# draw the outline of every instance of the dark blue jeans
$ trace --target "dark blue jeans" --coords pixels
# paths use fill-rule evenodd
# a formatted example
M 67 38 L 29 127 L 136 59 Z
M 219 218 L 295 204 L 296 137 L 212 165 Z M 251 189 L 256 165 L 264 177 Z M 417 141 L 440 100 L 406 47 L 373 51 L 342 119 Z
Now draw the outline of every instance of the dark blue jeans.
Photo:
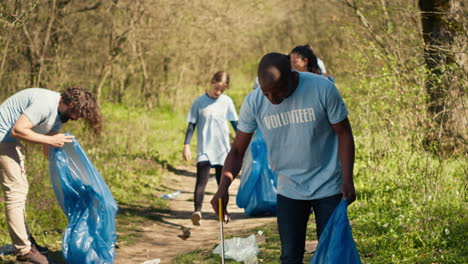
M 282 264 L 302 264 L 305 250 L 305 244 L 307 224 L 312 208 L 315 215 L 318 239 L 319 238 L 329 218 L 342 198 L 341 193 L 336 195 L 315 200 L 294 200 L 278 194 L 277 197 L 277 220 L 281 243 L 281 248 L 282 252 L 281 257 Z

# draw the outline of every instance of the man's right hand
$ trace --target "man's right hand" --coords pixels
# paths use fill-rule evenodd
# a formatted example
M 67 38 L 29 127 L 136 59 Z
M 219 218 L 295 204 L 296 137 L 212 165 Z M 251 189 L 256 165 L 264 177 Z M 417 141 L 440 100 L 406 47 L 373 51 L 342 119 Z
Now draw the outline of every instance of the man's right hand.
M 48 144 L 53 147 L 60 148 L 64 146 L 66 142 L 67 143 L 71 143 L 73 138 L 75 138 L 75 137 L 71 135 L 60 134 L 56 134 L 49 137 L 49 142 Z
M 217 199 L 221 198 L 223 203 L 222 208 L 224 222 L 226 223 L 230 220 L 229 215 L 226 209 L 229 199 L 229 195 L 228 190 L 229 189 L 220 187 L 212 199 L 211 202 L 212 207 L 218 217 L 219 217 L 219 200 Z
M 229 194 L 228 189 L 232 182 L 241 170 L 244 155 L 247 148 L 251 140 L 253 133 L 245 133 L 238 130 L 231 149 L 226 157 L 224 164 L 219 186 L 217 191 L 212 200 L 211 199 L 211 204 L 216 214 L 220 213 L 219 212 L 219 204 L 218 199 L 221 198 L 223 203 L 222 208 L 224 214 L 223 218 L 225 222 L 229 221 L 229 215 L 226 210 L 229 199 Z
M 32 130 L 34 126 L 28 117 L 23 113 L 18 119 L 14 125 L 11 130 L 11 136 L 18 139 L 34 143 L 38 143 L 47 145 L 58 148 L 63 147 L 65 143 L 71 143 L 74 136 L 62 134 L 55 134 L 56 132 L 54 131 L 46 135 L 41 134 L 37 133 Z

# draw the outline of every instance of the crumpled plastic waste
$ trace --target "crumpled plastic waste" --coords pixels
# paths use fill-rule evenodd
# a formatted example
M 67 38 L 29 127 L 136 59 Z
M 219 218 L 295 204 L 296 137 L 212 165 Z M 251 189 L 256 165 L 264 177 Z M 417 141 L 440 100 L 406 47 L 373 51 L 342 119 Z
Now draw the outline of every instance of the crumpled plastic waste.
M 158 258 L 156 259 L 148 260 L 143 262 L 142 264 L 159 264 L 161 260 Z
M 256 241 L 255 235 L 253 234 L 246 238 L 241 238 L 237 237 L 230 239 L 224 240 L 224 253 L 226 259 L 233 259 L 239 262 L 243 262 L 247 264 L 254 264 L 258 263 L 257 255 L 260 251 Z M 221 246 L 217 245 L 211 253 L 221 255 Z

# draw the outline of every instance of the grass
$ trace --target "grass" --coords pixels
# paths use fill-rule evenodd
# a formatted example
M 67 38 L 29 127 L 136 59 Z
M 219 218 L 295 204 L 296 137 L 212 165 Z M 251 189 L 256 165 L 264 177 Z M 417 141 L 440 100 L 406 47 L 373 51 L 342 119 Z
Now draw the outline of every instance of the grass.
M 183 133 L 186 126 L 183 113 L 175 113 L 163 108 L 149 111 L 142 108 L 135 108 L 111 104 L 103 104 L 102 109 L 105 120 L 104 134 L 98 138 L 93 138 L 83 129 L 80 121 L 64 125 L 63 131 L 72 131 L 110 188 L 119 206 L 119 211 L 117 217 L 117 230 L 119 234 L 131 234 L 119 236 L 118 242 L 127 243 L 135 243 L 132 231 L 138 230 L 138 224 L 152 217 L 151 212 L 165 211 L 167 207 L 166 201 L 156 196 L 156 192 L 167 190 L 159 185 L 161 178 L 171 165 L 180 162 L 180 153 L 182 149 Z M 62 232 L 67 224 L 67 220 L 57 203 L 51 185 L 48 174 L 48 163 L 42 155 L 40 145 L 26 144 L 26 166 L 30 188 L 27 205 L 28 223 L 31 231 L 40 244 L 44 244 L 57 253 L 56 261 L 61 261 L 61 242 Z M 5 216 L 3 212 L 0 216 L 0 245 L 11 244 L 7 229 Z M 4 203 L 0 203 L 0 210 L 4 212 Z M 0 260 L 6 262 L 13 259 L 8 257 Z M 144 212 L 152 209 L 156 209 L 150 212 Z M 138 217 L 143 214 L 146 218 Z
M 464 165 L 447 161 L 442 162 L 430 159 L 419 167 L 410 166 L 409 172 L 404 167 L 406 162 L 411 158 L 409 153 L 402 152 L 397 157 L 389 155 L 379 162 L 387 165 L 374 168 L 363 165 L 361 160 L 357 162 L 361 166 L 361 174 L 356 177 L 356 186 L 358 190 L 358 200 L 350 209 L 350 219 L 353 224 L 355 238 L 364 263 L 466 263 L 467 257 L 466 237 L 467 225 L 465 220 L 467 211 L 466 200 L 463 196 L 466 191 L 462 189 L 467 179 L 461 173 Z M 429 178 L 430 173 L 426 174 L 424 178 L 419 174 L 421 169 L 428 170 L 439 170 L 444 179 Z M 415 162 L 427 157 L 412 157 Z M 438 166 L 445 166 L 441 170 Z M 447 171 L 457 172 L 452 174 Z
M 444 158 L 437 157 L 424 150 L 421 144 L 424 134 L 424 108 L 424 98 L 422 89 L 414 86 L 408 96 L 392 79 L 373 80 L 359 83 L 345 83 L 338 79 L 339 88 L 350 110 L 350 119 L 353 126 L 356 144 L 355 182 L 359 199 L 349 207 L 349 215 L 357 245 L 363 263 L 468 263 L 467 185 L 467 157 L 463 156 Z M 66 124 L 64 131 L 72 131 L 109 186 L 119 206 L 117 218 L 118 243 L 133 244 L 138 242 L 140 226 L 149 220 L 157 220 L 167 209 L 167 203 L 155 194 L 175 191 L 171 186 L 161 186 L 161 178 L 178 164 L 182 164 L 181 155 L 182 145 L 186 124 L 184 118 L 187 108 L 175 113 L 167 107 L 149 110 L 142 107 L 135 107 L 105 103 L 102 107 L 105 119 L 104 134 L 99 138 L 90 137 L 79 122 Z M 40 244 L 45 244 L 54 251 L 54 258 L 60 262 L 62 231 L 68 222 L 57 204 L 48 177 L 48 163 L 42 156 L 40 147 L 27 144 L 26 149 L 26 164 L 30 184 L 29 201 L 27 209 L 30 228 Z M 280 254 L 279 239 L 275 225 L 262 227 L 267 240 L 261 245 L 258 257 L 261 263 L 277 263 Z M 176 263 L 219 263 L 219 256 L 210 253 L 217 242 L 213 242 L 213 247 L 178 256 Z M 239 107 L 245 94 L 250 91 L 251 85 L 247 78 L 239 78 L 228 92 Z M 3 212 L 0 216 L 0 245 L 11 244 Z M 315 228 L 311 219 L 306 239 L 315 240 Z M 239 236 L 246 237 L 257 230 L 248 230 Z M 6 257 L 2 262 L 7 263 L 13 259 Z M 4 203 L 0 203 L 0 210 L 4 211 Z M 195 139 L 191 146 L 195 150 Z M 396 104 L 393 98 L 398 98 Z
M 188 108 L 174 113 L 169 106 L 149 110 L 142 107 L 135 107 L 103 103 L 102 108 L 104 119 L 103 134 L 98 138 L 94 138 L 84 129 L 82 121 L 66 123 L 61 132 L 71 131 L 80 143 L 88 156 L 105 180 L 119 206 L 117 217 L 118 244 L 132 244 L 137 242 L 138 238 L 139 228 L 145 221 L 158 219 L 160 214 L 167 211 L 167 201 L 160 198 L 156 193 L 167 193 L 175 190 L 170 187 L 161 185 L 161 179 L 166 172 L 175 169 L 174 165 L 183 163 L 181 155 L 186 126 L 185 115 Z M 44 157 L 40 146 L 32 144 L 26 144 L 26 166 L 30 187 L 27 206 L 28 222 L 31 231 L 39 243 L 47 245 L 53 252 L 53 259 L 61 264 L 61 242 L 62 232 L 67 224 L 67 220 L 56 201 L 49 178 L 48 163 Z M 0 245 L 11 244 L 4 212 L 0 217 Z M 0 257 L 0 263 L 12 261 L 13 257 Z M 196 136 L 190 146 L 195 154 Z M 4 211 L 4 203 L 0 203 L 0 210 Z
M 356 176 L 356 187 L 358 191 L 358 199 L 348 210 L 355 240 L 363 263 L 468 263 L 468 250 L 466 246 L 468 225 L 466 221 L 467 214 L 466 197 L 466 175 L 463 170 L 467 165 L 458 161 L 449 160 L 441 162 L 430 158 L 423 164 L 413 164 L 424 157 L 414 157 L 409 170 L 415 172 L 396 177 L 386 177 L 386 175 L 401 175 L 401 163 L 405 163 L 409 157 L 405 157 L 404 153 L 400 153 L 399 162 L 394 162 L 396 157 L 389 155 L 377 162 L 388 166 L 378 166 L 373 162 L 358 159 L 356 165 L 359 172 Z M 277 263 L 280 254 L 278 233 L 275 225 L 262 227 L 266 238 L 266 243 L 259 245 L 261 251 L 258 257 L 261 263 Z M 212 254 L 210 250 L 191 252 L 178 257 L 178 263 L 215 263 L 219 257 Z M 433 180 L 416 175 L 424 166 L 426 170 L 440 171 L 444 180 L 436 184 Z M 316 239 L 315 226 L 311 217 L 308 228 L 307 237 L 308 241 Z M 255 231 L 251 230 L 246 232 L 245 236 Z M 310 256 L 305 255 L 306 264 Z
M 468 229 L 467 214 L 468 158 L 462 155 L 443 158 L 434 155 L 424 149 L 422 144 L 425 134 L 425 92 L 422 86 L 409 83 L 404 88 L 394 76 L 357 82 L 337 78 L 338 88 L 342 94 L 350 111 L 349 117 L 352 125 L 356 143 L 355 182 L 357 193 L 357 201 L 349 207 L 348 211 L 354 237 L 363 263 L 376 264 L 399 263 L 437 264 L 446 263 L 468 263 Z M 259 259 L 261 263 L 278 263 L 280 254 L 279 239 L 275 225 L 263 227 L 266 237 L 266 243 L 259 245 L 260 249 Z M 179 257 L 177 263 L 217 263 L 219 257 L 211 254 L 211 249 L 187 253 Z M 315 225 L 311 217 L 308 225 L 307 240 L 315 240 Z M 305 256 L 305 263 L 309 262 L 309 256 Z M 251 230 L 246 233 L 256 232 Z
M 244 238 L 257 233 L 257 229 L 263 231 L 263 235 L 265 238 L 265 242 L 259 244 L 260 252 L 257 256 L 258 261 L 261 263 L 279 263 L 278 259 L 280 254 L 280 250 L 278 246 L 279 237 L 276 225 L 267 225 L 262 227 L 258 227 L 254 230 L 246 230 L 242 233 L 239 233 L 237 237 L 242 237 Z M 197 250 L 184 254 L 179 255 L 174 262 L 178 264 L 195 263 L 202 263 L 211 264 L 220 263 L 221 259 L 220 255 L 211 253 L 217 244 L 218 243 L 213 243 L 213 245 L 211 248 L 202 250 Z M 241 263 L 230 259 L 226 259 L 224 263 Z M 226 236 L 225 239 L 229 239 L 233 237 L 230 236 Z

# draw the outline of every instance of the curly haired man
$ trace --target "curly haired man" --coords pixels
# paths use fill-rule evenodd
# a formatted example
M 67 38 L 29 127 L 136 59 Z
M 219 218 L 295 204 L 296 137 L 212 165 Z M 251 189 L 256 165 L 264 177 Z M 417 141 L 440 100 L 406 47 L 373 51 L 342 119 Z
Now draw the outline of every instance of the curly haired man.
M 38 246 L 30 234 L 25 221 L 25 206 L 29 187 L 24 166 L 24 148 L 20 140 L 44 145 L 44 154 L 48 155 L 49 147 L 63 147 L 65 143 L 72 142 L 73 136 L 58 133 L 62 125 L 69 120 L 85 119 L 87 125 L 95 134 L 99 134 L 101 126 L 101 118 L 100 109 L 95 97 L 86 89 L 78 87 L 66 88 L 62 93 L 40 88 L 33 88 L 25 89 L 11 96 L 0 105 L 0 179 L 5 198 L 6 215 L 10 236 L 14 246 L 18 262 L 31 263 L 48 263 L 47 259 L 43 254 L 47 254 L 47 248 Z

